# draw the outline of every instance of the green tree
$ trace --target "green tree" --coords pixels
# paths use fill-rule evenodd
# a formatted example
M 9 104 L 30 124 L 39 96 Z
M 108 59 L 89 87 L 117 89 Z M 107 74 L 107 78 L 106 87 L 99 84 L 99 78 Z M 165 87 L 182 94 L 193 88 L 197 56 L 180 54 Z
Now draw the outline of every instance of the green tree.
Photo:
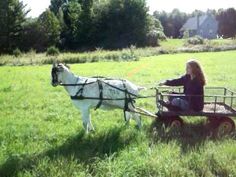
M 79 42 L 80 37 L 79 28 L 83 25 L 81 25 L 82 23 L 80 19 L 81 13 L 82 13 L 82 9 L 80 3 L 76 0 L 70 0 L 63 8 L 63 18 L 65 26 L 65 27 L 62 32 L 62 36 L 64 43 L 63 41 L 63 46 L 64 48 L 75 49 L 80 46 L 78 44 Z
M 160 21 L 153 16 L 149 15 L 149 25 L 148 32 L 146 36 L 147 38 L 146 45 L 151 46 L 155 46 L 159 45 L 159 41 L 157 40 L 166 40 L 166 37 L 163 31 L 163 28 Z
M 80 37 L 80 44 L 83 45 L 91 45 L 90 41 L 92 40 L 92 36 L 93 20 L 94 15 L 93 12 L 93 0 L 79 0 L 80 4 L 81 4 L 82 10 L 81 14 L 79 18 L 80 24 L 78 34 L 79 32 L 78 36 Z
M 35 49 L 38 51 L 44 50 L 43 49 L 41 41 L 42 40 L 44 35 L 40 30 L 40 26 L 36 18 L 34 19 L 29 18 L 23 26 L 23 32 L 22 32 L 20 48 L 22 50 L 27 51 L 31 49 Z
M 47 47 L 56 45 L 58 44 L 60 39 L 60 35 L 61 29 L 59 21 L 55 15 L 49 10 L 44 11 L 39 17 L 37 22 L 38 24 L 39 29 L 41 36 L 40 42 L 41 44 L 41 50 L 45 50 Z
M 17 47 L 20 41 L 20 38 L 22 34 L 23 25 L 26 20 L 26 16 L 29 11 L 30 10 L 25 10 L 26 5 L 24 5 L 22 1 L 21 3 L 19 0 L 1 0 L 0 3 L 0 52 L 9 52 L 13 50 L 13 49 Z
M 235 37 L 236 35 L 236 10 L 234 8 L 230 8 L 226 10 L 221 10 L 218 15 L 217 18 L 217 19 L 219 23 L 219 27 L 218 31 L 221 36 L 222 34 L 224 38 Z
M 148 33 L 152 30 L 163 30 L 159 22 L 159 24 L 154 21 L 150 23 L 150 15 L 149 15 L 145 0 L 115 0 L 117 1 L 109 0 L 69 0 L 65 2 L 64 0 L 51 0 L 51 4 L 50 8 L 58 18 L 62 27 L 61 40 L 62 48 L 67 49 L 89 49 L 97 47 L 110 48 L 110 49 L 127 47 L 131 45 L 143 46 L 146 45 L 146 38 Z M 158 32 L 159 37 L 161 33 Z
M 56 16 L 60 13 L 59 12 L 63 5 L 65 5 L 67 2 L 67 0 L 51 0 L 51 4 L 50 4 L 49 8 Z
M 68 0 L 70 1 L 62 0 L 51 0 L 51 3 L 50 8 L 58 18 L 62 27 L 62 33 L 61 35 L 64 47 L 67 47 L 71 49 L 75 49 L 80 47 L 83 46 L 89 45 L 89 41 L 91 41 L 92 32 L 93 12 L 93 0 Z
M 205 14 L 206 13 L 200 10 L 195 10 L 190 14 L 189 15 L 190 17 L 194 17 L 199 15 L 200 16 Z M 208 9 L 208 11 L 209 11 L 209 10 Z
M 36 49 L 38 51 L 44 51 L 50 46 L 55 46 L 59 44 L 60 38 L 61 29 L 59 21 L 56 17 L 50 10 L 46 10 L 46 11 L 42 13 L 39 17 L 40 18 L 31 19 L 29 18 L 23 27 L 23 34 L 21 38 L 22 44 L 20 45 L 22 50 L 27 51 L 31 49 L 32 48 Z
M 164 29 L 164 32 L 166 36 L 170 37 L 179 38 L 180 36 L 180 31 L 179 31 L 190 15 L 185 14 L 187 13 L 181 12 L 177 9 L 173 9 L 173 11 L 169 13 L 163 11 L 161 12 L 155 11 L 153 15 L 155 18 L 159 19 Z
M 127 47 L 133 44 L 133 45 L 144 46 L 146 41 L 146 35 L 148 31 L 148 9 L 146 5 L 146 0 L 117 0 L 115 1 L 109 1 L 108 3 L 104 3 L 106 7 L 102 7 L 103 11 L 100 16 L 100 19 L 98 20 L 98 24 L 96 24 L 97 28 L 97 36 L 101 46 L 107 48 L 118 48 Z

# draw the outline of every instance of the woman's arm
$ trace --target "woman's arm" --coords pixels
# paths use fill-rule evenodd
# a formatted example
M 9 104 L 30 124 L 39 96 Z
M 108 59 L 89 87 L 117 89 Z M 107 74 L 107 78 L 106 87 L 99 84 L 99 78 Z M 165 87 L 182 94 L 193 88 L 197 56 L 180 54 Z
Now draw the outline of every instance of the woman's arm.
M 166 80 L 163 84 L 163 85 L 172 86 L 183 86 L 185 84 L 187 75 L 185 75 L 177 79 L 170 80 Z

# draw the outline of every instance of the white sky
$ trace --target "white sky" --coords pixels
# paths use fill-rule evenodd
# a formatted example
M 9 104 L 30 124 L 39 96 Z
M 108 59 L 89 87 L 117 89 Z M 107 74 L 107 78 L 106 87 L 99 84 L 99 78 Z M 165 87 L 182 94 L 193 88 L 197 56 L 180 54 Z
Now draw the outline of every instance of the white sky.
M 30 17 L 38 17 L 45 9 L 49 7 L 50 3 L 50 0 L 21 0 L 19 1 L 23 1 L 24 4 L 28 4 L 27 5 L 26 9 L 31 9 L 31 10 L 28 15 Z
M 151 13 L 156 10 L 161 11 L 163 10 L 169 12 L 176 8 L 180 9 L 182 11 L 187 12 L 191 12 L 197 9 L 205 11 L 208 9 L 217 9 L 222 8 L 226 9 L 227 8 L 232 7 L 236 8 L 236 0 L 147 0 L 147 3 L 150 8 Z M 27 8 L 31 9 L 31 11 L 28 16 L 35 17 L 39 16 L 49 5 L 50 4 L 50 0 L 21 0 L 25 3 L 23 4 L 28 4 Z

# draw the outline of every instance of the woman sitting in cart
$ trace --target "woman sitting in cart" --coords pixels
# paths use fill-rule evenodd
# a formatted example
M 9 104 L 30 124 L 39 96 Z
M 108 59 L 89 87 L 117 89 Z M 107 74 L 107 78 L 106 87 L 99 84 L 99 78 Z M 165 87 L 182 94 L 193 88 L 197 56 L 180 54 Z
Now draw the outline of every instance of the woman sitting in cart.
M 160 105 L 161 104 L 166 107 L 171 111 L 196 111 L 198 112 L 203 110 L 204 104 L 204 87 L 206 83 L 204 74 L 200 65 L 196 60 L 191 60 L 187 62 L 186 67 L 186 74 L 178 79 L 168 80 L 164 82 L 159 84 L 160 86 L 164 85 L 169 86 L 184 86 L 184 96 L 174 96 L 170 97 L 168 102 L 160 101 Z

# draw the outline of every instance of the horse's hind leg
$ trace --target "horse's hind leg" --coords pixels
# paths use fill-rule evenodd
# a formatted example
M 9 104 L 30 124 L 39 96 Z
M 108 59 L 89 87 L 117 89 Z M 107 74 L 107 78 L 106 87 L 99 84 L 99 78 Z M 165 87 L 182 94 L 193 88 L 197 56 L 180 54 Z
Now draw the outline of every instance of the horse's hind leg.
M 136 113 L 132 113 L 133 117 L 132 118 L 136 121 L 138 129 L 139 128 L 140 129 L 142 127 L 141 116 L 140 114 Z

